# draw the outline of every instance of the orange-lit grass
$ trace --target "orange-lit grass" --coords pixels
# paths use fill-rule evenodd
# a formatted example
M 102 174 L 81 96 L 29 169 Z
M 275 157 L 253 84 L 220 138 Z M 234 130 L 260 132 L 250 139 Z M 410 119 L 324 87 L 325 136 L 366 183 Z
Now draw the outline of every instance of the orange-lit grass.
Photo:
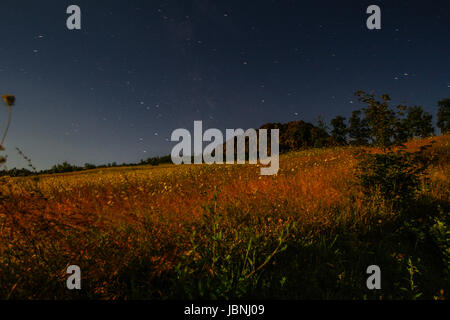
M 84 273 L 102 282 L 94 285 L 95 293 L 102 297 L 115 298 L 108 293 L 103 282 L 114 281 L 118 272 L 146 250 L 152 250 L 151 260 L 155 277 L 172 268 L 180 257 L 190 251 L 189 233 L 199 227 L 207 204 L 211 203 L 214 191 L 218 193 L 217 200 L 214 204 L 214 212 L 224 216 L 220 226 L 231 233 L 242 226 L 252 229 L 252 233 L 276 237 L 279 231 L 288 223 L 295 221 L 299 231 L 315 233 L 341 228 L 351 228 L 375 219 L 389 219 L 392 212 L 383 210 L 384 217 L 369 216 L 370 209 L 362 201 L 362 195 L 355 181 L 354 170 L 357 162 L 354 157 L 355 148 L 333 148 L 335 149 L 309 150 L 283 155 L 280 160 L 280 170 L 276 176 L 259 176 L 259 166 L 243 165 L 193 165 L 105 169 L 76 173 L 24 178 L 4 178 L 1 185 L 0 216 L 0 255 L 11 257 L 1 262 L 13 268 L 21 268 L 7 290 L 12 294 L 25 280 L 34 281 L 24 274 L 39 265 L 59 279 L 64 279 L 66 265 L 85 261 Z M 444 163 L 429 172 L 433 188 L 427 191 L 432 197 L 448 200 L 449 166 Z M 408 143 L 408 151 L 434 140 L 433 149 L 448 149 L 449 135 Z M 103 249 L 108 255 L 101 255 Z

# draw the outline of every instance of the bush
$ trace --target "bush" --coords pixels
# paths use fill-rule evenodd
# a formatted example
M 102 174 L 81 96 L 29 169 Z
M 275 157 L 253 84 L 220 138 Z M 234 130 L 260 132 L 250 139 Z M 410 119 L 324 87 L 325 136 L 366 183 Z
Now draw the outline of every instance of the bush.
M 394 208 L 403 208 L 412 200 L 416 197 L 417 191 L 419 191 L 421 184 L 425 180 L 424 173 L 431 161 L 424 155 L 425 148 L 421 148 L 419 152 L 406 152 L 402 150 L 378 154 L 373 154 L 363 153 L 359 154 L 360 162 L 357 168 L 357 174 L 364 193 L 371 195 L 377 194 L 394 205 Z

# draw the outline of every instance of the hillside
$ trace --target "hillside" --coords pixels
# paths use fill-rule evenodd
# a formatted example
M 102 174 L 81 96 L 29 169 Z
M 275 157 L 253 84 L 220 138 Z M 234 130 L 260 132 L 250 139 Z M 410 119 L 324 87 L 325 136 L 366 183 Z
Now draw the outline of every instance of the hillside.
M 2 178 L 0 206 L 0 294 L 2 298 L 50 299 L 57 298 L 68 299 L 86 297 L 101 299 L 134 298 L 239 298 L 243 297 L 274 298 L 381 298 L 448 297 L 448 262 L 448 241 L 450 169 L 450 135 L 409 142 L 408 150 L 413 151 L 434 141 L 426 155 L 434 159 L 413 205 L 401 214 L 393 205 L 375 194 L 367 196 L 361 188 L 356 175 L 358 148 L 349 147 L 307 150 L 287 153 L 281 156 L 279 173 L 274 176 L 259 176 L 259 167 L 248 165 L 173 165 L 99 169 L 76 173 L 20 178 Z M 72 264 L 78 264 L 83 271 L 83 291 L 73 293 L 65 289 L 65 269 Z M 383 291 L 367 291 L 365 269 L 372 264 L 379 264 L 383 272 Z M 419 235 L 428 232 L 423 240 Z

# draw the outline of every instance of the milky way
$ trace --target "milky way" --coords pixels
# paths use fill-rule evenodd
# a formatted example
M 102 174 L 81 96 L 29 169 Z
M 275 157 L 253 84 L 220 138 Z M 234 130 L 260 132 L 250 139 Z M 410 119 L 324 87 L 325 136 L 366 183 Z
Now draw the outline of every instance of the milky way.
M 448 1 L 417 2 L 413 1 L 377 1 L 382 11 L 382 30 L 367 30 L 366 25 L 368 1 L 357 1 L 344 5 L 336 1 L 136 1 L 74 1 L 82 10 L 82 30 L 66 29 L 67 4 L 48 0 L 29 2 L 2 0 L 0 26 L 0 93 L 17 95 L 11 128 L 5 145 L 8 156 L 8 167 L 23 167 L 27 165 L 14 150 L 17 146 L 29 156 L 39 170 L 64 161 L 76 164 L 118 162 L 137 162 L 142 158 L 168 154 L 173 144 L 167 140 L 173 130 L 183 127 L 192 130 L 193 120 L 202 120 L 205 126 L 220 128 L 253 128 L 268 122 L 284 122 L 301 119 L 312 122 L 321 114 L 327 121 L 339 114 L 348 117 L 352 110 L 361 107 L 352 94 L 359 89 L 389 94 L 395 102 L 421 106 L 435 116 L 437 101 L 450 95 L 450 25 L 446 13 L 450 9 Z M 5 126 L 6 110 L 0 112 L 0 126 Z

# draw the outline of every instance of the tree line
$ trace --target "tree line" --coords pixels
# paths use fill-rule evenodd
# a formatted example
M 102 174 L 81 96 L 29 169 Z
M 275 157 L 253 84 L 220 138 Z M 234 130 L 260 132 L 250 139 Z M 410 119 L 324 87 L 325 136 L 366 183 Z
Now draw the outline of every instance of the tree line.
M 413 106 L 397 105 L 394 109 L 389 106 L 391 99 L 388 94 L 382 94 L 379 99 L 372 93 L 367 93 L 363 91 L 358 91 L 354 94 L 362 104 L 366 105 L 362 109 L 354 110 L 348 120 L 340 114 L 330 121 L 330 126 L 319 116 L 316 125 L 300 120 L 286 123 L 266 123 L 259 129 L 280 129 L 280 139 L 279 144 L 281 153 L 308 148 L 315 148 L 350 145 L 355 146 L 373 146 L 387 148 L 393 145 L 398 145 L 414 138 L 424 138 L 435 134 L 431 115 L 420 106 Z M 138 163 L 124 163 L 119 165 L 115 162 L 104 165 L 96 165 L 87 163 L 83 166 L 70 165 L 67 161 L 54 166 L 47 170 L 36 171 L 27 157 L 23 156 L 33 170 L 23 169 L 0 170 L 0 176 L 24 176 L 40 174 L 48 174 L 81 171 L 94 169 L 124 166 L 151 165 L 155 166 L 161 164 L 172 163 L 171 156 L 166 156 L 149 158 Z M 450 133 L 450 97 L 438 101 L 437 126 L 443 134 Z M 248 153 L 248 139 L 246 145 L 246 153 Z
M 54 165 L 49 169 L 37 171 L 35 170 L 30 170 L 26 168 L 19 169 L 15 168 L 8 170 L 4 170 L 0 171 L 0 176 L 4 176 L 17 177 L 34 175 L 62 173 L 83 171 L 86 170 L 98 169 L 116 167 L 129 167 L 141 165 L 149 165 L 156 166 L 162 164 L 172 163 L 170 155 L 166 156 L 158 157 L 152 157 L 145 160 L 143 159 L 138 163 L 126 163 L 118 164 L 115 162 L 110 163 L 101 165 L 97 165 L 89 163 L 85 163 L 83 166 L 79 166 L 73 165 L 65 161 L 61 164 Z
M 354 94 L 365 107 L 353 111 L 348 119 L 340 115 L 332 119 L 328 125 L 320 115 L 317 119 L 316 126 L 301 120 L 284 123 L 268 123 L 262 126 L 261 129 L 280 129 L 280 152 L 285 152 L 308 148 L 351 145 L 356 146 L 372 146 L 386 148 L 395 145 L 399 145 L 413 138 L 424 138 L 435 134 L 431 115 L 420 106 L 413 106 L 397 105 L 394 109 L 389 106 L 391 99 L 386 93 L 377 98 L 373 93 L 367 93 L 363 91 L 359 91 Z M 450 98 L 438 101 L 437 125 L 442 134 L 450 133 Z
M 373 145 L 379 147 L 388 147 L 395 144 L 401 144 L 413 138 L 424 138 L 435 134 L 435 130 L 432 121 L 432 115 L 427 112 L 420 106 L 412 106 L 398 105 L 394 108 L 389 107 L 389 101 L 392 99 L 386 94 L 381 95 L 379 100 L 374 94 L 358 91 L 355 94 L 360 102 L 366 105 L 363 109 L 353 111 L 348 121 L 342 116 L 337 116 L 330 121 L 331 126 L 330 135 L 330 143 L 336 145 Z M 450 132 L 450 99 L 447 98 L 442 100 L 438 101 L 437 125 L 443 135 Z

